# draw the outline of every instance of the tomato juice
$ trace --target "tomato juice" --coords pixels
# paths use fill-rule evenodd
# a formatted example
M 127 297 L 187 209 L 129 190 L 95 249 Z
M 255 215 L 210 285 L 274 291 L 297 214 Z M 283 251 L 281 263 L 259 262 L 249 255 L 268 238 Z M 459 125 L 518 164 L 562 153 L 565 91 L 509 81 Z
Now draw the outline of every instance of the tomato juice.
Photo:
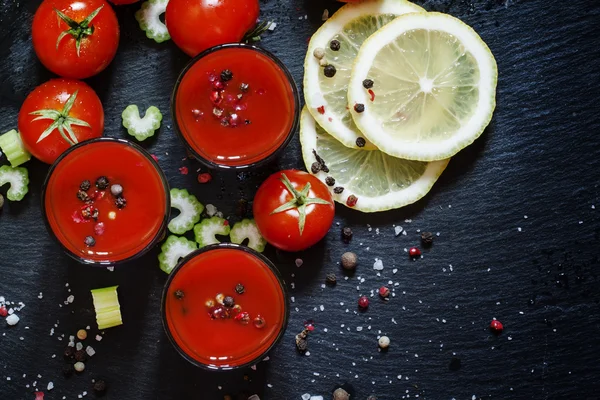
M 163 294 L 163 323 L 168 336 L 175 347 L 187 360 L 198 366 L 210 369 L 230 369 L 250 365 L 262 359 L 283 334 L 287 322 L 288 306 L 283 284 L 274 266 L 263 256 L 248 248 L 231 244 L 221 244 L 206 247 L 190 255 L 172 272 Z M 226 298 L 223 306 L 219 304 L 219 296 Z M 234 307 L 226 302 L 228 296 Z
M 265 160 L 287 145 L 298 126 L 299 116 L 299 100 L 297 88 L 290 73 L 281 62 L 268 52 L 246 44 L 231 44 L 216 47 L 206 51 L 191 61 L 180 76 L 174 90 L 171 106 L 176 129 L 196 157 L 212 167 L 231 168 L 243 168 Z
M 73 147 L 61 156 L 50 169 L 43 189 L 42 204 L 48 228 L 70 256 L 84 263 L 111 264 L 131 259 L 146 252 L 163 235 L 170 211 L 170 199 L 167 181 L 159 167 L 141 147 L 124 140 L 103 138 L 85 142 Z M 96 183 L 101 176 L 108 179 L 107 187 L 100 189 Z M 113 185 L 120 185 L 123 194 L 116 196 L 111 192 Z M 84 181 L 89 181 L 89 189 L 83 190 L 87 187 Z

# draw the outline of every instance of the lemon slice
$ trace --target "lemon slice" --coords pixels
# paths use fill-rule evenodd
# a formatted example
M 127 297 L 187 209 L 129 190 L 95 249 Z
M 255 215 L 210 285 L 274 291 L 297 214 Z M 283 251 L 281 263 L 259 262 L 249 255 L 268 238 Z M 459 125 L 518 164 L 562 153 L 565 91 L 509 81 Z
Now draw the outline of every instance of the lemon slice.
M 404 0 L 377 0 L 359 3 L 349 4 L 342 7 L 318 29 L 311 39 L 305 61 L 304 89 L 305 101 L 311 113 L 318 123 L 323 127 L 333 136 L 348 147 L 357 147 L 356 141 L 359 136 L 364 137 L 356 127 L 347 108 L 347 92 L 351 69 L 361 45 L 370 35 L 399 15 L 412 12 L 425 12 L 422 8 Z M 336 71 L 335 75 L 329 79 L 324 73 L 324 66 L 320 65 L 320 59 L 314 56 L 315 49 L 324 49 L 323 61 L 335 67 Z M 331 43 L 334 39 L 339 42 L 339 50 L 335 51 L 331 49 Z M 368 142 L 364 148 L 375 148 Z
M 402 15 L 368 38 L 361 48 L 353 68 L 348 93 L 348 106 L 357 125 L 367 138 L 383 151 L 394 156 L 412 160 L 429 161 L 449 158 L 478 138 L 490 121 L 495 107 L 495 93 L 498 73 L 495 60 L 489 49 L 473 29 L 454 17 L 438 13 Z M 375 99 L 362 87 L 363 79 L 373 79 Z M 356 112 L 356 105 L 364 105 L 365 109 L 363 113 Z
M 325 132 L 305 108 L 302 113 L 301 120 L 300 139 L 303 157 L 307 170 L 311 171 L 312 164 L 317 161 L 317 155 L 323 160 L 330 172 L 319 171 L 316 176 L 327 185 L 327 177 L 335 178 L 335 183 L 329 187 L 336 201 L 357 210 L 365 212 L 375 212 L 398 208 L 415 202 L 427 194 L 447 165 L 449 160 L 430 162 L 411 161 L 392 157 L 378 150 L 364 150 L 354 149 L 344 146 L 337 140 Z M 348 202 L 350 196 L 354 196 L 358 199 L 353 207 Z M 342 193 L 336 193 L 336 188 L 343 188 Z

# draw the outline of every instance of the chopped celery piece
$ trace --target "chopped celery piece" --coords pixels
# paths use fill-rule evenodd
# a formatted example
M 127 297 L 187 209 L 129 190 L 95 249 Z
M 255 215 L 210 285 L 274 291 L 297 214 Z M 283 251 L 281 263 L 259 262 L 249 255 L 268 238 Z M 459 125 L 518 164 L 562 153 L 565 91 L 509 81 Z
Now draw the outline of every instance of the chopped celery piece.
M 158 255 L 160 269 L 169 274 L 175 267 L 181 258 L 185 257 L 189 254 L 197 249 L 196 243 L 185 238 L 172 235 L 170 235 L 161 247 L 162 252 Z
M 145 116 L 141 119 L 137 105 L 128 105 L 122 113 L 123 126 L 127 129 L 129 135 L 134 136 L 138 141 L 142 141 L 154 135 L 155 131 L 159 129 L 162 119 L 162 115 L 158 108 L 154 106 L 149 107 L 146 111 Z
M 180 213 L 177 217 L 173 218 L 168 225 L 168 229 L 175 234 L 181 235 L 191 230 L 200 219 L 200 215 L 204 210 L 204 205 L 198 201 L 194 195 L 188 193 L 187 189 L 178 189 L 174 188 L 170 190 L 171 207 L 178 209 Z
M 14 168 L 7 165 L 0 166 L 0 187 L 7 183 L 10 183 L 10 187 L 7 193 L 7 198 L 12 201 L 21 201 L 28 192 L 29 177 L 28 176 L 28 170 L 23 167 L 18 167 Z
M 194 228 L 195 239 L 200 248 L 211 244 L 215 244 L 221 242 L 215 237 L 218 235 L 227 236 L 230 232 L 230 228 L 228 221 L 215 216 L 203 220 L 198 224 Z
M 267 243 L 260 233 L 253 219 L 243 219 L 242 221 L 238 222 L 231 228 L 230 237 L 232 243 L 241 244 L 248 238 L 248 247 L 249 247 L 259 252 L 263 252 Z
M 164 14 L 169 0 L 150 0 L 143 3 L 140 10 L 135 13 L 135 17 L 138 22 L 141 29 L 145 32 L 147 37 L 154 40 L 159 43 L 169 40 L 170 36 L 166 26 L 160 19 L 160 15 Z
M 97 323 L 100 330 L 117 326 L 123 324 L 120 309 L 117 291 L 118 286 L 95 289 L 91 290 L 96 316 Z
M 6 156 L 12 167 L 17 167 L 31 159 L 31 155 L 25 148 L 19 133 L 14 129 L 8 132 L 7 132 L 0 136 L 0 148 Z

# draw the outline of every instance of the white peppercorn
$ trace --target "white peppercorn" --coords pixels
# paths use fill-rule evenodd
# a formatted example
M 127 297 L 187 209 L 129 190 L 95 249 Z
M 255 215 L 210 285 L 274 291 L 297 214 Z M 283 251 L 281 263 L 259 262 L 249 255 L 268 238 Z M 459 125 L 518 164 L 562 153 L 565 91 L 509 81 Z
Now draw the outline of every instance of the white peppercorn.
M 84 371 L 85 367 L 85 364 L 82 362 L 76 362 L 74 365 L 74 367 L 75 371 L 79 372 L 79 373 Z
M 378 341 L 378 344 L 381 349 L 386 349 L 388 348 L 390 344 L 390 340 L 389 337 L 385 336 L 381 336 Z

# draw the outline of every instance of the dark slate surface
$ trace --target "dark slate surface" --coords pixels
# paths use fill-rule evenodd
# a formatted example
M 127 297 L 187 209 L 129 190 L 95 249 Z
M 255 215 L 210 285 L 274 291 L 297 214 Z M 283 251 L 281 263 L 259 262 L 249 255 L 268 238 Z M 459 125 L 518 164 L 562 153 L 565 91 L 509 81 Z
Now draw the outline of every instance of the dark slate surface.
M 34 386 L 46 392 L 46 399 L 73 399 L 91 389 L 90 380 L 102 375 L 111 384 L 107 399 L 220 399 L 226 393 L 258 393 L 262 399 L 299 399 L 304 392 L 329 398 L 334 387 L 345 384 L 358 400 L 375 393 L 379 399 L 597 399 L 600 388 L 599 310 L 600 154 L 597 135 L 600 130 L 600 3 L 587 0 L 556 1 L 430 0 L 423 7 L 451 13 L 473 26 L 494 52 L 499 66 L 498 107 L 489 129 L 476 143 L 455 157 L 426 200 L 401 210 L 368 216 L 339 207 L 335 224 L 325 241 L 303 254 L 304 266 L 296 268 L 293 256 L 268 252 L 286 277 L 294 298 L 289 327 L 281 345 L 255 370 L 219 374 L 202 372 L 180 359 L 165 338 L 159 318 L 159 299 L 166 276 L 157 268 L 156 252 L 113 272 L 75 264 L 50 240 L 40 216 L 40 187 L 48 167 L 31 161 L 31 192 L 23 202 L 9 204 L 0 215 L 0 296 L 25 303 L 18 326 L 10 328 L 0 321 L 0 400 L 33 399 Z M 296 138 L 277 165 L 243 176 L 218 174 L 210 185 L 197 185 L 194 174 L 180 175 L 177 168 L 186 165 L 193 171 L 200 166 L 187 160 L 168 115 L 170 91 L 179 71 L 189 59 L 171 43 L 158 45 L 144 37 L 132 16 L 139 4 L 117 9 L 123 35 L 117 57 L 107 71 L 89 81 L 105 104 L 107 136 L 126 137 L 119 115 L 126 104 L 157 105 L 166 115 L 159 137 L 143 145 L 157 156 L 173 187 L 187 187 L 205 203 L 213 203 L 235 220 L 236 201 L 241 195 L 250 198 L 271 169 L 301 166 L 299 145 Z M 0 6 L 0 132 L 15 128 L 19 106 L 29 91 L 52 76 L 38 62 L 30 45 L 30 22 L 38 3 L 3 0 Z M 279 23 L 275 33 L 266 36 L 261 45 L 279 55 L 301 83 L 304 53 L 308 38 L 320 23 L 323 8 L 336 9 L 336 4 L 316 0 L 264 0 L 261 15 Z M 61 375 L 61 356 L 66 340 L 57 337 L 95 323 L 89 289 L 118 283 L 125 325 L 105 332 L 102 342 L 89 341 L 97 351 L 83 375 L 66 380 Z M 347 248 L 358 253 L 362 262 L 356 274 L 332 288 L 321 288 L 326 272 L 339 272 L 338 258 Z M 396 295 L 385 305 L 375 298 L 368 312 L 355 314 L 357 297 L 393 280 Z M 417 243 L 417 229 L 440 232 L 432 249 L 416 262 L 409 261 L 403 249 Z M 310 357 L 299 356 L 292 341 L 307 319 L 314 319 L 317 329 L 310 340 Z M 338 224 L 353 226 L 356 236 L 350 245 L 341 244 Z M 493 316 L 505 323 L 505 333 L 496 338 L 486 329 Z M 388 334 L 393 344 L 387 353 L 377 352 L 377 333 Z M 375 257 L 382 258 L 385 268 L 378 277 L 372 267 Z M 395 238 L 392 224 L 401 225 L 409 234 Z M 460 370 L 449 369 L 453 356 L 461 360 Z M 76 297 L 72 305 L 62 304 L 70 293 Z M 48 393 L 45 389 L 50 380 L 56 387 Z

